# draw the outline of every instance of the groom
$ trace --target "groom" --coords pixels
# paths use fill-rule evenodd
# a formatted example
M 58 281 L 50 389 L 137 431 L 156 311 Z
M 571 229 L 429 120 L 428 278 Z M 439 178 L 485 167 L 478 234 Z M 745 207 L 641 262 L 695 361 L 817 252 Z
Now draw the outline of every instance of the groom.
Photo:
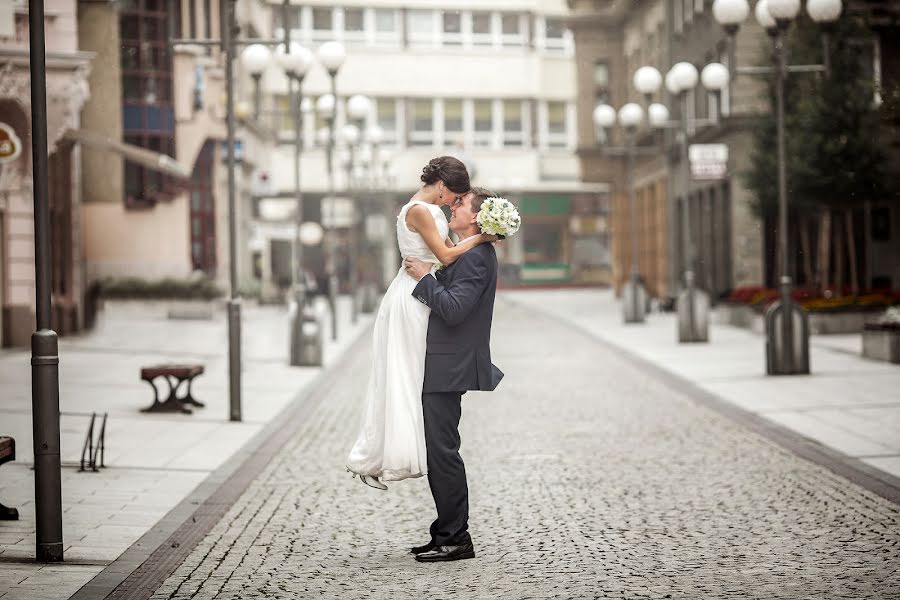
M 489 344 L 498 268 L 495 250 L 492 244 L 480 244 L 459 257 L 453 264 L 438 272 L 438 279 L 429 274 L 432 265 L 410 257 L 403 260 L 406 271 L 419 282 L 412 293 L 414 297 L 431 308 L 428 329 L 424 384 L 422 397 L 429 483 L 438 514 L 431 526 L 431 542 L 411 549 L 418 562 L 433 562 L 475 558 L 474 548 L 468 530 L 468 493 L 464 463 L 459 454 L 460 440 L 458 429 L 461 413 L 461 397 L 468 390 L 493 391 L 504 374 L 491 363 Z M 451 208 L 450 229 L 462 240 L 481 233 L 475 219 L 484 200 L 495 195 L 485 188 L 474 188 L 465 195 L 457 198 Z

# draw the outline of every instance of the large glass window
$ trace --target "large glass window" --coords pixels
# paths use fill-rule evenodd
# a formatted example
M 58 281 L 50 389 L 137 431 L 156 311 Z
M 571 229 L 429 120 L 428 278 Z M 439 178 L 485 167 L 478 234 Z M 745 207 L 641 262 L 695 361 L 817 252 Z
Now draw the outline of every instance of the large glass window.
M 360 8 L 345 8 L 343 12 L 344 20 L 344 40 L 349 44 L 360 45 L 365 43 L 365 34 L 364 9 Z
M 462 20 L 460 11 L 446 11 L 442 13 L 442 28 L 443 32 L 442 41 L 443 45 L 448 46 L 458 46 L 462 44 Z
M 410 44 L 414 46 L 433 46 L 435 41 L 435 11 L 427 10 L 409 10 L 407 14 L 408 38 Z
M 397 101 L 393 98 L 378 98 L 376 101 L 377 122 L 384 132 L 384 142 L 387 144 L 393 144 L 397 142 L 398 136 Z
M 376 44 L 387 45 L 399 45 L 401 41 L 400 26 L 400 14 L 398 10 L 394 9 L 374 9 L 375 37 L 374 37 Z
M 474 134 L 473 143 L 477 146 L 490 146 L 492 141 L 493 121 L 492 100 L 473 100 L 474 126 Z
M 121 51 L 122 109 L 123 136 L 126 142 L 174 157 L 175 151 L 174 118 L 172 91 L 172 60 L 166 37 L 166 14 L 157 0 L 133 0 L 120 8 L 119 17 Z M 162 197 L 174 193 L 174 181 L 160 173 L 126 162 L 124 187 L 125 201 L 128 206 L 150 206 Z
M 491 13 L 487 12 L 472 12 L 472 44 L 478 46 L 487 46 L 493 44 L 492 19 Z
M 503 103 L 503 123 L 504 145 L 510 147 L 524 146 L 523 102 L 519 100 L 505 100 Z
M 421 146 L 431 146 L 434 142 L 433 105 L 433 100 L 429 99 L 415 99 L 410 104 L 410 119 L 412 125 L 410 135 L 410 141 L 412 145 Z
M 449 99 L 444 101 L 444 120 L 445 142 L 450 145 L 463 146 L 463 123 L 464 117 L 462 100 L 454 99 Z
M 334 12 L 332 8 L 320 7 L 312 7 L 312 36 L 314 41 L 321 42 L 327 41 L 334 38 Z
M 549 50 L 563 50 L 566 46 L 566 28 L 562 19 L 552 18 L 545 19 L 545 47 Z
M 505 13 L 501 15 L 501 29 L 503 45 L 518 46 L 524 45 L 526 41 L 527 35 L 524 16 L 518 13 Z
M 565 147 L 567 144 L 567 130 L 566 103 L 552 101 L 547 103 L 547 126 L 548 138 L 547 142 L 550 147 Z

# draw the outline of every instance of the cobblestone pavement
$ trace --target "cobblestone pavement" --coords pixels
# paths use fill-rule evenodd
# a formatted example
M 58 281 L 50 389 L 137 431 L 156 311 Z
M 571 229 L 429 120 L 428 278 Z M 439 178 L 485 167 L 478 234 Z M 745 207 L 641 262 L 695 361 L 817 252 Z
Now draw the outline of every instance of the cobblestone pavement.
M 494 361 L 508 374 L 496 393 L 466 395 L 461 429 L 471 495 L 471 528 L 478 558 L 454 563 L 418 565 L 406 549 L 424 541 L 434 508 L 424 479 L 395 483 L 386 494 L 351 479 L 342 466 L 356 429 L 369 358 L 367 351 L 348 359 L 344 377 L 224 518 L 156 592 L 153 599 L 186 598 L 534 598 L 900 598 L 900 508 L 812 464 L 803 461 L 647 377 L 632 364 L 590 338 L 547 317 L 500 301 L 495 314 Z

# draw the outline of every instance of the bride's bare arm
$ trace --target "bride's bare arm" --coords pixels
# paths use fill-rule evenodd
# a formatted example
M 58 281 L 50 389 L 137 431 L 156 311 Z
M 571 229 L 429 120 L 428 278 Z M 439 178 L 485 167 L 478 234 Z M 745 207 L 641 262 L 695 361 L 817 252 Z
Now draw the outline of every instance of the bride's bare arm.
M 406 220 L 407 227 L 421 235 L 426 244 L 440 262 L 445 265 L 450 265 L 461 255 L 478 244 L 496 241 L 496 237 L 491 235 L 483 234 L 473 237 L 455 246 L 449 247 L 442 240 L 433 216 L 427 208 L 421 205 L 414 205 L 407 211 Z

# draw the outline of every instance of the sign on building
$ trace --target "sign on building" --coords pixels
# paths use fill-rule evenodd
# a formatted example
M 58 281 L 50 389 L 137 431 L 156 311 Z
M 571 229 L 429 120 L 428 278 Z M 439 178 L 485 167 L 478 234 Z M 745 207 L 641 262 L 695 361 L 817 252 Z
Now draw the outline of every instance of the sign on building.
M 12 127 L 4 123 L 0 122 L 0 165 L 14 161 L 19 157 L 22 151 L 22 144 Z
M 692 180 L 723 180 L 727 175 L 728 146 L 724 144 L 692 144 L 689 148 L 689 160 Z

